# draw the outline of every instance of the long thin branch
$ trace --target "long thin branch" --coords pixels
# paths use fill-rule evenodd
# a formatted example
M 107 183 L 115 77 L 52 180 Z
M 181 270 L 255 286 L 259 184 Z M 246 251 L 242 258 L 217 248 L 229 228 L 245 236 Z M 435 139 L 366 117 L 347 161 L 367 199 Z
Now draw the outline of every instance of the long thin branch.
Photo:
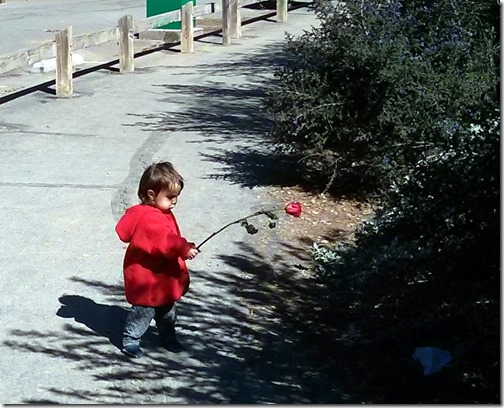
M 293 120 L 296 121 L 300 118 L 314 111 L 327 106 L 337 106 L 338 104 L 339 103 L 332 102 L 330 103 L 326 103 L 318 105 L 306 110 L 306 111 L 301 113 L 294 118 Z
M 334 169 L 329 181 L 321 194 L 323 195 L 327 193 L 334 182 L 338 173 L 338 161 L 337 157 L 334 161 Z
M 362 20 L 361 18 L 362 25 L 364 29 L 365 34 L 368 36 L 369 36 L 369 31 L 368 31 L 364 22 L 364 8 L 365 0 L 362 0 L 361 3 L 361 9 L 360 7 L 361 16 Z
M 231 222 L 225 225 L 202 241 L 196 248 L 199 250 L 201 246 L 213 237 L 224 230 L 225 229 L 232 225 L 240 223 L 250 218 L 260 215 L 277 211 L 282 210 L 284 210 L 284 208 L 277 208 L 279 209 L 275 209 L 267 211 L 266 211 L 262 209 L 254 213 L 247 216 Z
M 247 218 L 246 216 L 245 218 L 231 222 L 225 225 L 221 228 L 215 232 L 213 233 L 200 243 L 196 248 L 199 250 L 201 246 L 205 243 L 210 239 L 225 229 L 234 224 L 241 222 Z

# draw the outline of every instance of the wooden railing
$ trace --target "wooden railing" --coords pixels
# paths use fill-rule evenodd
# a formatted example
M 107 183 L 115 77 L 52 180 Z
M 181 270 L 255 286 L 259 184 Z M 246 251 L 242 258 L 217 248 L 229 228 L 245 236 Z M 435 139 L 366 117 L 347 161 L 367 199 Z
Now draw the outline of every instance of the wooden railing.
M 169 24 L 176 21 L 181 21 L 180 46 L 183 53 L 194 53 L 194 41 L 193 18 L 222 11 L 222 45 L 231 45 L 231 38 L 239 38 L 241 34 L 241 20 L 239 8 L 248 5 L 261 2 L 261 0 L 217 0 L 216 2 L 194 6 L 192 0 L 184 4 L 181 9 L 134 21 L 131 15 L 126 15 L 119 19 L 117 27 L 74 37 L 72 33 L 72 26 L 60 31 L 55 34 L 55 40 L 45 42 L 37 47 L 23 50 L 6 55 L 0 56 L 0 74 L 50 58 L 56 58 L 56 96 L 69 96 L 73 94 L 73 74 L 72 53 L 81 49 L 113 41 L 119 43 L 119 72 L 125 73 L 134 71 L 134 38 L 140 33 Z M 277 0 L 276 21 L 282 23 L 287 21 L 287 0 Z

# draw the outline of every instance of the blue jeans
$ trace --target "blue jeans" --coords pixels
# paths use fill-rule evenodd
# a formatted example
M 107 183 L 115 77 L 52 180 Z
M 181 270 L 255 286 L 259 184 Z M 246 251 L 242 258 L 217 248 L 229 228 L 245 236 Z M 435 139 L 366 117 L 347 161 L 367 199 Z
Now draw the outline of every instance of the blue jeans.
M 133 305 L 126 320 L 123 332 L 123 347 L 135 345 L 139 346 L 141 338 L 148 329 L 152 320 L 154 318 L 159 332 L 160 343 L 168 342 L 174 339 L 175 335 L 176 309 L 176 301 L 173 304 L 155 307 L 139 306 Z

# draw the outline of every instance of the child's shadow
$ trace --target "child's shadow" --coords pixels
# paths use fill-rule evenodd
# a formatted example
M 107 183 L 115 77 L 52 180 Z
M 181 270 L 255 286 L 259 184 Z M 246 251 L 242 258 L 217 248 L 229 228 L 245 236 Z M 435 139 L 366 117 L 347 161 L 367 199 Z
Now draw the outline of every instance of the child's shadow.
M 83 324 L 96 333 L 98 336 L 107 337 L 114 346 L 120 349 L 122 348 L 122 332 L 126 318 L 128 314 L 128 310 L 122 307 L 95 303 L 93 300 L 79 295 L 64 295 L 59 298 L 60 304 L 62 304 L 56 315 L 65 318 L 74 318 L 76 322 Z M 152 343 L 157 336 L 150 327 L 147 332 L 142 338 L 142 342 L 144 341 Z

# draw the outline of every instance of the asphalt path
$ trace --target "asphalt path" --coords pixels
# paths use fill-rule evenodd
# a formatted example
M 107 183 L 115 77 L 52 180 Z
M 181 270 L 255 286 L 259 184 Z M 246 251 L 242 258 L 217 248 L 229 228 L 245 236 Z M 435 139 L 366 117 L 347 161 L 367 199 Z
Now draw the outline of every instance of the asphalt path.
M 156 328 L 151 327 L 142 344 L 149 357 L 133 362 L 119 352 L 121 330 L 128 307 L 122 292 L 122 261 L 124 249 L 113 228 L 126 207 L 136 203 L 135 190 L 143 168 L 154 160 L 171 160 L 187 182 L 175 212 L 184 236 L 197 243 L 228 222 L 262 208 L 266 186 L 252 186 L 237 169 L 247 168 L 250 174 L 262 169 L 246 152 L 263 150 L 264 134 L 271 123 L 259 108 L 263 94 L 272 83 L 273 67 L 278 64 L 286 32 L 298 35 L 317 22 L 313 13 L 305 8 L 290 12 L 287 24 L 278 24 L 271 18 L 243 26 L 243 37 L 224 48 L 218 35 L 198 40 L 194 54 L 182 54 L 174 50 L 160 51 L 135 59 L 135 73 L 124 75 L 105 69 L 76 78 L 73 98 L 59 98 L 38 90 L 0 105 L 0 266 L 0 327 L 0 402 L 6 404 L 139 404 L 302 403 L 321 402 L 307 383 L 314 376 L 296 362 L 297 351 L 290 349 L 293 339 L 279 332 L 278 316 L 266 307 L 268 294 L 258 300 L 257 266 L 262 265 L 253 247 L 263 232 L 251 237 L 242 228 L 233 227 L 209 241 L 195 260 L 189 262 L 192 278 L 191 289 L 180 303 L 178 329 L 187 351 L 174 355 L 158 349 Z M 102 7 L 103 25 L 108 26 L 124 9 L 141 12 L 133 0 Z M 74 15 L 78 2 L 66 0 L 75 22 L 55 14 L 55 20 L 31 29 L 38 33 L 44 27 L 58 29 L 57 24 L 79 24 L 80 18 Z M 264 337 L 274 339 L 283 356 L 282 364 L 266 359 Z M 50 9 L 51 0 L 33 1 L 39 7 L 36 16 Z M 7 2 L 0 9 L 21 7 L 21 1 Z M 24 43 L 40 41 L 39 36 L 24 36 Z M 0 20 L 3 31 L 7 20 Z
M 126 14 L 132 14 L 134 19 L 141 19 L 146 17 L 144 0 L 84 0 L 6 0 L 6 3 L 0 4 L 0 56 L 23 49 L 35 47 L 46 41 L 54 40 L 55 31 L 64 29 L 72 25 L 74 35 L 78 35 L 110 28 L 117 26 L 119 18 Z

